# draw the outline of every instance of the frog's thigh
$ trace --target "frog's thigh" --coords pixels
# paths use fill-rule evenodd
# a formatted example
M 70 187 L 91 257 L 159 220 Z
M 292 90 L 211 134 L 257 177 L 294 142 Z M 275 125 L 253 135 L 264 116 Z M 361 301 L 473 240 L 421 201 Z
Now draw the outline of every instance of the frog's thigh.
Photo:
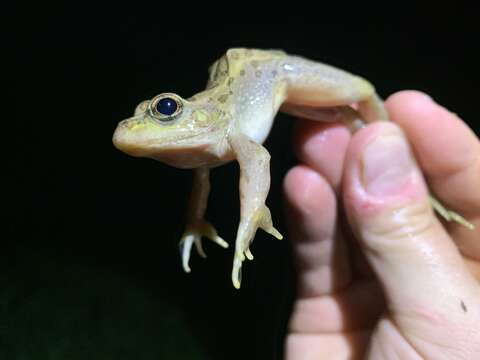
M 312 107 L 300 105 L 284 104 L 280 110 L 295 116 L 321 122 L 336 122 L 345 124 L 351 131 L 353 133 L 361 128 L 365 126 L 365 121 L 361 114 L 350 106 L 324 107 L 326 108 L 318 107 Z
M 382 100 L 377 96 L 374 88 L 370 82 L 363 78 L 333 67 L 327 65 L 293 57 L 290 57 L 281 65 L 287 81 L 287 87 L 285 103 L 288 105 L 297 105 L 311 107 L 326 107 L 350 105 L 355 103 L 359 103 L 359 111 L 367 122 L 379 120 L 387 120 L 387 114 L 384 108 Z
M 332 106 L 347 105 L 356 102 L 368 99 L 375 94 L 375 88 L 365 79 L 342 70 L 328 65 L 293 56 L 289 56 L 280 65 L 281 71 L 286 77 L 288 81 L 288 88 L 287 101 L 297 104 L 316 106 Z

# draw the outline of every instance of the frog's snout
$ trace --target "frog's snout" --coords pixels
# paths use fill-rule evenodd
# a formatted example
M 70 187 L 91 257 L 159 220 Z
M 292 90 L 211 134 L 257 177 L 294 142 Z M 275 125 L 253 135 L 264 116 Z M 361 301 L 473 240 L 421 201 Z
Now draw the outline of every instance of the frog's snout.
M 123 132 L 119 129 L 122 125 L 123 121 L 117 125 L 117 126 L 113 134 L 112 140 L 113 144 L 117 149 L 122 150 L 123 142 L 122 136 L 121 132 Z
M 141 122 L 134 118 L 130 118 L 119 122 L 114 132 L 112 140 L 114 146 L 119 150 L 132 156 L 143 156 L 144 151 L 138 144 L 133 135 L 132 130 L 141 127 Z

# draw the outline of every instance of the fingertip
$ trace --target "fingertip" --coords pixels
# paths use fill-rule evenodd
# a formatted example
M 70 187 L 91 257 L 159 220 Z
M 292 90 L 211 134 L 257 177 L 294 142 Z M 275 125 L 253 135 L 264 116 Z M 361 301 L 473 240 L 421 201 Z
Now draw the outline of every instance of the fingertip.
M 476 136 L 470 128 L 454 113 L 437 103 L 429 96 L 423 92 L 412 90 L 405 90 L 391 95 L 386 102 L 386 106 L 393 121 L 402 127 L 411 142 L 422 168 L 428 176 L 444 176 L 455 172 L 473 162 L 480 151 L 480 147 Z
M 340 184 L 345 153 L 349 141 L 351 136 L 350 132 L 343 124 L 335 123 L 325 123 L 300 119 L 297 127 L 294 133 L 294 146 L 295 152 L 299 160 L 324 176 L 333 187 L 337 188 Z
M 421 168 L 428 180 L 431 190 L 446 206 L 464 216 L 468 216 L 468 220 L 475 221 L 480 208 L 479 178 L 480 160 L 480 143 L 475 133 L 455 114 L 435 102 L 424 93 L 409 90 L 397 93 L 389 97 L 386 104 L 393 121 L 400 125 L 405 132 L 411 144 Z M 461 236 L 462 239 L 471 238 L 470 235 Z
M 285 179 L 284 185 L 287 203 L 287 221 L 290 233 L 294 241 L 306 242 L 317 241 L 320 239 L 330 238 L 335 230 L 335 224 L 337 212 L 336 198 L 333 190 L 326 180 L 319 174 L 307 166 L 299 165 L 290 170 Z
M 389 111 L 394 110 L 399 110 L 407 104 L 410 105 L 419 105 L 422 107 L 429 103 L 435 104 L 431 96 L 421 91 L 415 90 L 403 90 L 395 93 L 389 96 L 385 101 L 386 106 Z
M 393 121 L 408 130 L 411 126 L 424 124 L 436 116 L 438 111 L 442 109 L 428 94 L 415 90 L 403 90 L 389 96 L 385 102 L 385 105 Z
M 307 215 L 316 211 L 320 211 L 322 207 L 333 201 L 333 195 L 330 186 L 322 176 L 312 169 L 304 165 L 299 165 L 289 170 L 284 180 L 284 189 L 288 200 L 291 206 L 293 206 L 299 211 Z

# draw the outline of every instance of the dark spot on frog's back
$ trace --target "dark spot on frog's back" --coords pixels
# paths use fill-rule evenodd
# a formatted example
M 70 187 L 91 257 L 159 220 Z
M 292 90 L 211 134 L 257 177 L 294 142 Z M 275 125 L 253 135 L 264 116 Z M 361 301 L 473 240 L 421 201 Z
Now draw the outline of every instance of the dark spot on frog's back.
M 245 71 L 243 68 L 240 72 L 240 76 L 244 76 L 245 75 Z
M 228 77 L 229 69 L 228 59 L 224 56 L 218 60 L 213 66 L 211 72 L 212 70 L 210 81 L 218 83 L 222 81 L 227 75 Z
M 231 86 L 234 81 L 234 78 L 233 77 L 229 77 L 228 80 L 227 85 L 230 86 Z
M 262 71 L 258 70 L 256 71 L 255 72 L 255 76 L 258 78 L 260 78 L 262 74 Z
M 468 310 L 463 300 L 462 300 L 460 305 L 461 305 L 462 310 L 466 313 Z
M 222 95 L 218 97 L 218 101 L 222 103 L 225 103 L 227 100 L 229 96 L 229 94 L 222 94 Z

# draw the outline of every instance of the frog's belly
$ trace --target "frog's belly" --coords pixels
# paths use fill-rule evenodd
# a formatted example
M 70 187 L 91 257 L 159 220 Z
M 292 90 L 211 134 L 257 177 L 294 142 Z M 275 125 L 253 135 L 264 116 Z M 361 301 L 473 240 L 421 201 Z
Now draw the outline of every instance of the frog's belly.
M 273 116 L 269 115 L 268 117 L 253 117 L 250 119 L 243 121 L 240 126 L 241 132 L 247 136 L 254 141 L 261 144 L 265 141 L 270 131 L 273 124 Z
M 235 107 L 240 130 L 244 134 L 257 143 L 263 143 L 271 130 L 274 118 L 280 106 L 286 98 L 286 86 L 284 82 L 277 83 L 264 75 L 265 78 L 252 80 L 250 81 L 256 81 L 254 87 L 250 89 L 248 86 L 243 84 L 239 85 L 238 93 Z M 269 73 L 265 68 L 264 73 Z

